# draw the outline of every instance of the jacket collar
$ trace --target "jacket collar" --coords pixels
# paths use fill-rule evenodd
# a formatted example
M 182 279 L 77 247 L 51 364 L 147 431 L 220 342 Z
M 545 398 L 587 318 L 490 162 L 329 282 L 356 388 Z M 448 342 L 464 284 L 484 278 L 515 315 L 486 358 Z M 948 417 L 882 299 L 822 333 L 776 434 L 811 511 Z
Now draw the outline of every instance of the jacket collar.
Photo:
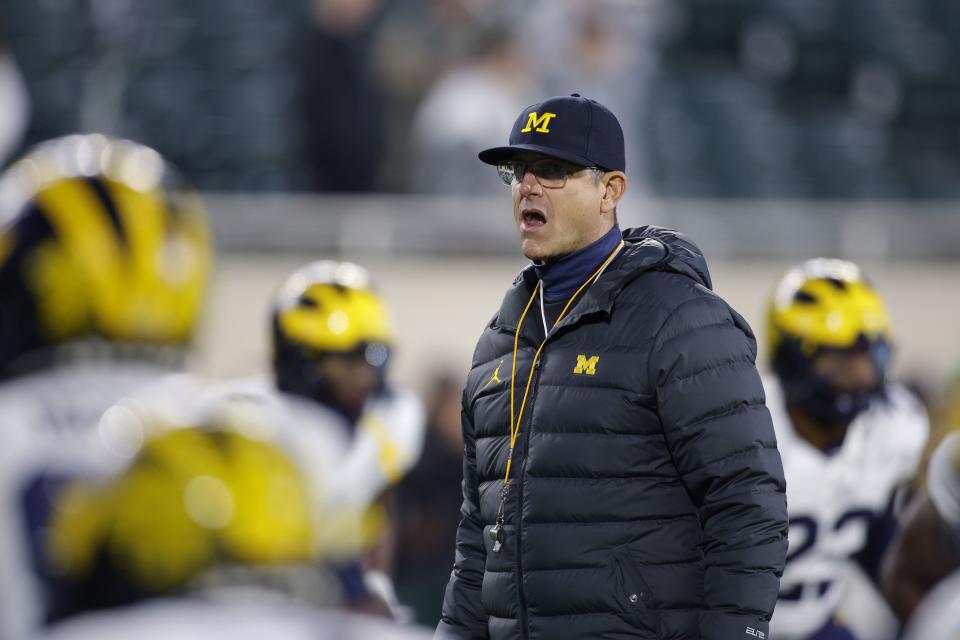
M 625 241 L 624 249 L 614 259 L 596 282 L 585 290 L 579 300 L 557 327 L 573 325 L 588 315 L 610 313 L 617 295 L 624 286 L 642 273 L 666 262 L 670 255 L 670 247 L 654 237 L 631 238 L 633 230 L 624 231 Z M 533 265 L 522 270 L 504 297 L 499 314 L 493 325 L 509 331 L 515 331 L 521 315 L 538 281 Z
M 545 302 L 552 303 L 569 299 L 578 289 L 587 277 L 595 271 L 621 244 L 622 233 L 618 225 L 614 224 L 609 231 L 596 241 L 584 248 L 549 264 L 534 264 L 533 268 L 541 283 L 541 290 L 545 297 Z

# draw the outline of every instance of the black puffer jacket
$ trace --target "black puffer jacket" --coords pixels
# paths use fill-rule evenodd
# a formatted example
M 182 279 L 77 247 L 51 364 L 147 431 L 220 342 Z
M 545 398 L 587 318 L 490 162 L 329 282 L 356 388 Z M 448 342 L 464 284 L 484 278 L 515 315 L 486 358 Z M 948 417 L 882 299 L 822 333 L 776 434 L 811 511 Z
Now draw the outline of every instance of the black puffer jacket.
M 675 232 L 648 227 L 625 231 L 626 247 L 551 333 L 536 368 L 515 451 L 506 508 L 506 538 L 502 550 L 494 554 L 488 533 L 497 516 L 509 442 L 511 362 L 516 325 L 537 281 L 531 268 L 521 273 L 478 344 L 462 400 L 465 453 L 462 515 L 453 574 L 446 592 L 438 637 L 545 640 L 634 638 L 754 640 L 766 638 L 786 551 L 787 522 L 784 475 L 755 362 L 755 339 L 746 322 L 712 291 L 708 270 L 698 248 Z M 516 403 L 519 407 L 534 354 L 544 335 L 536 304 L 522 325 L 517 361 Z

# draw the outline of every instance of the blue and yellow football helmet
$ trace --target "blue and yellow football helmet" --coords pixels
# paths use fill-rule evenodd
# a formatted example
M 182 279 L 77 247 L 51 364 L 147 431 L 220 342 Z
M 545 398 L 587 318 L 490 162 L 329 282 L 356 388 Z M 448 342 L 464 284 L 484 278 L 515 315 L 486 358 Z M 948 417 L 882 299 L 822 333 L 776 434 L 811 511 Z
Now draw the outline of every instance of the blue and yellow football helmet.
M 871 398 L 882 393 L 883 381 L 889 360 L 891 333 L 889 315 L 883 300 L 855 263 L 836 259 L 816 258 L 790 269 L 777 286 L 768 307 L 766 329 L 767 344 L 771 367 L 780 380 L 788 400 L 817 418 L 832 423 L 848 422 L 867 406 Z M 876 369 L 878 386 L 860 393 L 838 393 L 830 381 L 817 374 L 813 366 L 814 359 L 826 350 L 843 351 L 861 350 L 868 353 Z
M 368 272 L 364 268 L 348 262 L 318 261 L 299 269 L 282 285 L 274 300 L 271 312 L 274 373 L 280 390 L 302 395 L 334 406 L 328 383 L 316 365 L 325 358 L 332 355 L 357 357 L 376 370 L 379 380 L 378 387 L 382 388 L 393 340 L 393 332 L 387 310 L 382 300 L 373 290 Z
M 77 481 L 67 485 L 57 499 L 45 542 L 45 556 L 54 574 L 62 579 L 61 601 L 53 608 L 62 616 L 88 609 L 119 605 L 154 596 L 175 594 L 222 567 L 263 567 L 309 565 L 319 558 L 315 535 L 316 520 L 308 481 L 291 459 L 269 440 L 256 439 L 228 427 L 207 426 L 160 431 L 147 439 L 136 458 L 123 472 L 105 482 Z
M 133 141 L 98 135 L 74 135 L 42 143 L 12 165 L 0 180 L 0 377 L 35 365 L 53 351 L 51 347 L 90 337 L 111 343 L 146 345 L 182 345 L 191 337 L 203 303 L 212 250 L 207 218 L 199 199 L 156 151 Z

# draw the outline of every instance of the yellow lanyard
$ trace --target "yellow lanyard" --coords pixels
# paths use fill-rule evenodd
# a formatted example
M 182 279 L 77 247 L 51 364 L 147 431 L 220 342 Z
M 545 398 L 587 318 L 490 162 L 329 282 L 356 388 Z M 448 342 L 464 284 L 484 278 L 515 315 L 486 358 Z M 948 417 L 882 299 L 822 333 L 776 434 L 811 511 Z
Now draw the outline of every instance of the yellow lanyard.
M 499 554 L 506 538 L 505 531 L 505 507 L 514 450 L 533 375 L 538 359 L 547 339 L 547 334 L 534 354 L 519 413 L 514 415 L 516 365 L 519 337 L 523 322 L 540 288 L 540 282 L 538 282 L 519 320 L 514 339 L 511 376 L 510 381 L 510 441 L 505 474 L 501 495 L 501 499 L 495 524 L 487 534 L 494 543 L 492 551 Z M 622 240 L 619 244 L 600 266 L 577 290 L 568 301 L 554 323 L 554 328 L 562 320 L 574 301 L 583 290 L 596 280 L 625 244 Z
M 510 413 L 511 417 L 510 430 L 510 441 L 504 481 L 504 489 L 508 485 L 515 445 L 519 432 L 520 425 L 537 361 L 548 337 L 546 335 L 536 351 L 532 361 L 519 412 L 514 420 L 516 367 L 519 337 L 523 322 L 540 288 L 540 282 L 538 282 L 519 320 L 514 339 L 510 385 Z M 578 295 L 596 280 L 625 244 L 622 240 L 619 244 L 600 266 L 576 291 L 568 301 L 557 318 L 553 326 L 556 327 L 564 317 Z

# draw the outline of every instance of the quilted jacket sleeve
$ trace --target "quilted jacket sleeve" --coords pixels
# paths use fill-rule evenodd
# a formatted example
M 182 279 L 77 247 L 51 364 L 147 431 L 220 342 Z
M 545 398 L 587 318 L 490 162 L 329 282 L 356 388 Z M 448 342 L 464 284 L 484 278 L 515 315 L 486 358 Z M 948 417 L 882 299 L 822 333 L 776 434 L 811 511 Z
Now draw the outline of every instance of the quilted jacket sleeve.
M 650 360 L 650 379 L 656 386 L 658 408 L 672 458 L 690 495 L 698 507 L 703 530 L 703 551 L 706 564 L 700 638 L 707 640 L 756 639 L 769 637 L 768 624 L 775 605 L 787 547 L 787 518 L 784 472 L 764 394 L 755 364 L 756 344 L 751 330 L 744 320 L 717 297 L 705 292 L 677 306 L 657 333 Z
M 454 567 L 444 597 L 441 619 L 436 632 L 436 639 L 484 640 L 488 638 L 487 617 L 481 602 L 481 590 L 486 557 L 483 539 L 483 525 L 480 517 L 478 483 L 476 468 L 476 447 L 472 422 L 465 411 L 462 415 L 464 449 L 461 518 L 457 533 Z

